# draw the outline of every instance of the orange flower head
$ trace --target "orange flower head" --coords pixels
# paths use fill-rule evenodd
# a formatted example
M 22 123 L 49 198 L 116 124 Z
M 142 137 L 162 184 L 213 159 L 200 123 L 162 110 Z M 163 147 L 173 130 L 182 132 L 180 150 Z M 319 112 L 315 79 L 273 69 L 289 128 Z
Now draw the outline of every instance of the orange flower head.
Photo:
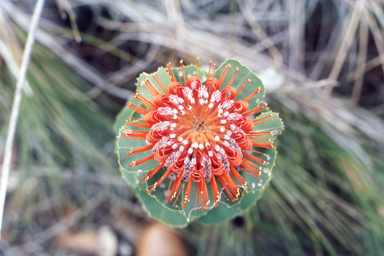
M 225 190 L 228 200 L 236 201 L 243 192 L 242 188 L 247 191 L 247 183 L 243 177 L 242 172 L 247 173 L 257 178 L 261 177 L 261 169 L 269 163 L 254 155 L 266 155 L 254 149 L 261 148 L 274 148 L 273 141 L 262 137 L 273 135 L 271 131 L 254 131 L 254 126 L 274 119 L 272 114 L 251 121 L 250 117 L 266 110 L 267 104 L 262 104 L 250 110 L 248 101 L 261 91 L 259 86 L 255 91 L 240 101 L 235 99 L 251 79 L 246 80 L 237 91 L 231 85 L 238 72 L 238 67 L 227 84 L 223 84 L 229 69 L 234 68 L 227 64 L 218 79 L 214 77 L 215 67 L 211 78 L 212 62 L 210 62 L 209 71 L 205 82 L 199 79 L 198 58 L 197 63 L 196 76 L 185 76 L 183 61 L 180 61 L 185 86 L 178 82 L 170 64 L 168 64 L 169 85 L 164 85 L 156 75 L 151 75 L 157 83 L 156 87 L 147 79 L 142 82 L 147 91 L 153 96 L 153 101 L 138 93 L 134 96 L 145 108 L 129 103 L 128 107 L 144 116 L 144 118 L 126 122 L 127 125 L 140 128 L 147 128 L 138 130 L 126 129 L 123 133 L 124 138 L 134 140 L 146 140 L 148 145 L 130 150 L 127 155 L 136 154 L 151 150 L 153 154 L 131 162 L 130 166 L 136 166 L 154 159 L 160 164 L 141 178 L 142 183 L 146 182 L 158 173 L 162 174 L 161 178 L 147 188 L 149 193 L 156 189 L 166 178 L 172 178 L 169 187 L 169 192 L 165 201 L 168 203 L 176 201 L 185 185 L 181 207 L 185 207 L 190 199 L 191 189 L 196 189 L 196 200 L 199 204 L 197 208 L 203 210 L 214 200 L 214 205 L 217 206 L 220 198 L 220 191 Z M 211 187 L 212 194 L 208 194 L 208 186 Z M 161 88 L 162 92 L 155 88 Z

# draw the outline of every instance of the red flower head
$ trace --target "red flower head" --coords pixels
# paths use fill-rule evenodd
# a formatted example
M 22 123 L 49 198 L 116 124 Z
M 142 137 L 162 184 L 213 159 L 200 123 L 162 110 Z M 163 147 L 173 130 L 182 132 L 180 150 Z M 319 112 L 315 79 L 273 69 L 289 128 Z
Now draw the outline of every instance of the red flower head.
M 259 157 L 267 155 L 258 151 L 258 148 L 274 148 L 273 142 L 269 139 L 263 137 L 273 135 L 272 131 L 254 131 L 255 125 L 271 121 L 273 114 L 251 120 L 252 116 L 266 110 L 267 104 L 262 104 L 250 110 L 248 101 L 260 92 L 260 87 L 254 88 L 253 92 L 241 100 L 236 98 L 251 80 L 246 80 L 237 91 L 231 86 L 238 72 L 238 67 L 228 83 L 224 84 L 228 71 L 233 67 L 227 65 L 219 77 L 215 78 L 215 67 L 211 77 L 212 65 L 211 61 L 206 81 L 199 79 L 198 57 L 197 62 L 196 76 L 186 76 L 184 69 L 183 61 L 180 61 L 185 87 L 177 80 L 170 63 L 167 74 L 170 82 L 166 86 L 155 74 L 151 76 L 156 82 L 156 86 L 146 78 L 142 84 L 153 97 L 153 101 L 137 92 L 134 97 L 143 107 L 130 103 L 126 104 L 133 110 L 143 115 L 144 119 L 134 119 L 126 122 L 125 124 L 139 129 L 126 129 L 123 133 L 123 138 L 133 140 L 146 140 L 148 145 L 133 149 L 125 156 L 129 156 L 148 151 L 153 151 L 149 156 L 132 161 L 130 166 L 135 167 L 153 159 L 159 163 L 157 167 L 145 174 L 141 179 L 142 184 L 152 179 L 155 174 L 162 174 L 158 180 L 148 187 L 149 194 L 155 189 L 167 178 L 172 178 L 168 188 L 169 192 L 165 200 L 168 204 L 178 198 L 184 186 L 181 206 L 184 207 L 189 202 L 191 190 L 196 189 L 196 201 L 199 209 L 204 210 L 214 199 L 214 206 L 218 205 L 220 192 L 224 189 L 229 200 L 235 201 L 243 193 L 241 188 L 248 189 L 246 180 L 242 177 L 242 172 L 247 173 L 257 178 L 261 177 L 261 171 L 268 163 Z M 208 193 L 208 186 L 211 187 L 212 194 Z

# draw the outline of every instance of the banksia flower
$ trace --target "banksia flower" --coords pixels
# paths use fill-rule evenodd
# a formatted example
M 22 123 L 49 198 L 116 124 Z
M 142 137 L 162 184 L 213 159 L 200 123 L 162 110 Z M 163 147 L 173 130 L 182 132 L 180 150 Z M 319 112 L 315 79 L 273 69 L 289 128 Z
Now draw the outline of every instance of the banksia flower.
M 267 103 L 260 102 L 264 95 L 264 88 L 259 79 L 255 82 L 250 79 L 248 69 L 241 65 L 235 66 L 230 62 L 217 70 L 211 61 L 207 75 L 201 73 L 198 57 L 196 67 L 188 67 L 188 73 L 181 60 L 181 68 L 172 68 L 171 64 L 139 81 L 138 91 L 127 105 L 131 112 L 140 114 L 140 118 L 128 117 L 118 135 L 125 140 L 140 142 L 141 147 L 131 147 L 125 155 L 130 161 L 128 166 L 121 166 L 128 171 L 133 170 L 138 174 L 142 173 L 136 182 L 148 183 L 146 190 L 150 194 L 162 185 L 165 192 L 164 203 L 174 205 L 179 201 L 182 208 L 186 207 L 192 198 L 194 202 L 194 209 L 201 211 L 218 206 L 222 195 L 229 201 L 235 202 L 248 191 L 248 179 L 260 180 L 259 187 L 264 185 L 261 179 L 263 172 L 270 175 L 269 150 L 275 155 L 273 136 L 281 132 L 282 124 L 276 113 L 268 111 Z M 252 182 L 252 191 L 255 191 L 256 184 Z

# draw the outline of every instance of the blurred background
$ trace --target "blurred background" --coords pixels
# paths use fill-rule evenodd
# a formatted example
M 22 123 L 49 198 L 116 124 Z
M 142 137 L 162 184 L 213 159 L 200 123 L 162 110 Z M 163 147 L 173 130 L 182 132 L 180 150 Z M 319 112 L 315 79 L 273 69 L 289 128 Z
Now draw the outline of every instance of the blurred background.
M 384 3 L 379 0 L 259 0 L 151 0 L 46 0 L 37 33 L 20 110 L 7 193 L 0 251 L 0 255 L 285 255 L 384 255 Z M 260 76 L 267 88 L 266 102 L 285 121 L 285 130 L 276 142 L 279 153 L 272 183 L 255 206 L 244 214 L 220 225 L 209 227 L 194 223 L 183 229 L 167 229 L 149 218 L 120 174 L 114 153 L 115 137 L 112 129 L 115 117 L 135 90 L 136 79 L 141 72 L 153 72 L 170 61 L 176 67 L 181 57 L 186 64 L 195 63 L 197 55 L 206 69 L 210 59 L 218 65 L 227 58 L 236 58 Z M 2 158 L 19 67 L 35 1 L 0 0 L 0 159 Z M 147 251 L 162 245 L 165 253 L 161 250 Z

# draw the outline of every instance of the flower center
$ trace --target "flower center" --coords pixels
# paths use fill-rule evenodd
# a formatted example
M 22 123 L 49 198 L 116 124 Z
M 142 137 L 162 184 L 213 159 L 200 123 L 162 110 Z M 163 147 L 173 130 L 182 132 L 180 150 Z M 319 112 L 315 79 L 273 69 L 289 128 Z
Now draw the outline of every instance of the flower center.
M 206 133 L 207 131 L 207 129 L 205 125 L 205 122 L 206 121 L 197 119 L 193 124 L 192 122 L 192 129 L 193 131 L 197 131 L 199 133 Z

